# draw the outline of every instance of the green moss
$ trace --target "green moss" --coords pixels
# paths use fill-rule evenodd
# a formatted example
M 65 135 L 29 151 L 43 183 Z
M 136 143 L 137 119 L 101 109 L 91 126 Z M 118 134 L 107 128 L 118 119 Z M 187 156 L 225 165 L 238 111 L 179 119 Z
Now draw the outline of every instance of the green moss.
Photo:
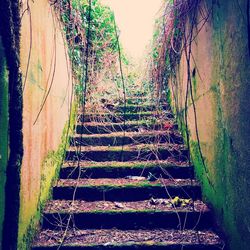
M 151 184 L 149 181 L 144 181 L 134 184 L 128 184 L 122 185 L 118 184 L 110 185 L 77 185 L 80 187 L 95 189 L 97 188 L 98 189 L 104 191 L 109 191 L 115 189 L 119 189 L 134 188 L 147 188 L 158 187 L 162 187 L 162 184 L 158 183 Z
M 167 102 L 170 106 L 174 106 L 173 105 L 171 97 L 171 93 L 170 89 L 168 89 L 166 95 L 167 95 L 166 100 L 167 98 Z
M 2 234 L 2 230 L 4 215 L 5 193 L 4 191 L 6 178 L 6 169 L 8 158 L 8 74 L 3 46 L 2 45 L 2 40 L 0 35 L 0 142 L 1 140 L 0 147 L 0 248 L 1 250 Z
M 213 80 L 214 99 L 216 119 L 215 121 L 216 125 L 214 149 L 215 159 L 213 163 L 214 169 L 215 194 L 205 193 L 209 201 L 212 203 L 220 223 L 225 230 L 230 249 L 236 249 L 243 250 L 248 249 L 250 240 L 249 216 L 250 208 L 250 202 L 248 190 L 250 174 L 249 169 L 249 153 L 250 147 L 249 142 L 250 138 L 248 129 L 250 124 L 249 117 L 249 95 L 250 91 L 249 84 L 250 71 L 248 49 L 248 35 L 244 24 L 246 16 L 244 17 L 241 10 L 246 8 L 246 1 L 241 0 L 236 4 L 231 0 L 225 2 L 221 1 L 214 5 L 213 34 L 213 52 L 214 56 L 213 73 Z
M 105 167 L 110 169 L 111 172 L 114 168 L 125 169 L 129 168 L 130 169 L 136 169 L 153 168 L 157 169 L 160 167 L 164 168 L 171 167 L 175 167 L 176 165 L 176 164 L 164 162 L 156 163 L 158 162 L 146 162 L 142 163 L 138 162 L 112 162 L 112 163 L 108 165 L 106 164 L 101 164 L 91 165 L 87 168 L 95 169 Z M 178 167 L 182 167 L 185 168 L 186 166 L 181 165 Z
M 64 159 L 65 155 L 65 151 L 69 146 L 69 137 L 73 132 L 73 128 L 76 115 L 76 105 L 73 105 L 72 112 L 70 119 L 66 124 L 64 128 L 62 136 L 61 143 L 58 147 L 57 151 L 53 151 L 48 153 L 48 154 L 43 161 L 42 166 L 40 192 L 37 210 L 35 214 L 32 217 L 28 225 L 20 222 L 19 227 L 18 249 L 29 249 L 31 243 L 35 234 L 36 234 L 38 228 L 39 222 L 41 218 L 43 209 L 48 199 L 52 198 L 51 194 L 52 188 L 59 175 L 59 171 Z
M 195 75 L 193 76 L 192 77 L 192 83 L 194 94 L 194 98 L 196 98 L 197 94 L 197 80 Z
M 206 104 L 208 108 L 211 108 L 213 115 L 210 121 L 213 125 L 209 131 L 213 138 L 206 139 L 210 142 L 209 149 L 203 141 L 201 146 L 203 153 L 208 158 L 205 161 L 205 168 L 201 157 L 197 141 L 190 141 L 191 156 L 195 167 L 196 176 L 202 184 L 203 195 L 206 200 L 211 203 L 219 223 L 225 231 L 229 249 L 233 250 L 235 249 L 244 250 L 249 248 L 250 236 L 250 221 L 249 217 L 250 209 L 250 201 L 248 191 L 250 175 L 249 167 L 250 137 L 249 131 L 250 121 L 250 107 L 249 100 L 250 92 L 249 81 L 250 75 L 248 34 L 245 23 L 246 17 L 246 1 L 241 0 L 236 3 L 232 0 L 226 1 L 218 1 L 206 0 L 207 8 L 212 10 L 213 16 L 207 25 L 211 28 L 212 36 L 208 44 L 211 42 L 211 57 L 204 58 L 205 63 L 211 60 L 212 75 L 207 75 L 205 81 L 211 78 L 211 82 L 205 82 L 210 88 L 208 92 L 204 93 L 200 96 L 197 96 L 198 91 L 203 92 L 195 76 L 195 70 L 193 73 L 192 82 L 198 117 L 199 130 L 204 134 L 205 130 L 201 126 L 203 123 L 199 121 L 199 114 L 206 110 L 200 110 L 199 103 Z M 185 138 L 184 112 L 181 110 L 178 114 L 178 124 L 180 129 Z M 196 68 L 202 67 L 202 60 L 199 61 L 195 54 Z M 201 44 L 198 36 L 197 43 L 197 48 L 205 45 Z M 179 89 L 179 95 L 183 89 Z M 200 40 L 204 41 L 204 37 Z M 192 119 L 191 115 L 188 119 Z M 192 125 L 195 121 L 191 121 Z M 202 99 L 204 95 L 206 98 Z
M 191 141 L 190 143 L 190 147 L 191 159 L 193 164 L 195 168 L 196 177 L 199 179 L 202 185 L 202 187 L 203 193 L 208 195 L 209 193 L 209 196 L 214 196 L 215 194 L 211 186 L 212 185 L 211 180 L 210 174 L 206 171 L 207 167 L 206 159 L 204 158 L 204 154 L 203 156 L 203 160 L 199 149 L 199 147 L 198 142 L 194 141 Z M 204 165 L 205 163 L 205 167 Z
M 22 92 L 22 80 L 19 68 L 20 64 L 19 58 L 20 42 L 20 26 L 19 3 L 7 0 L 1 3 L 0 8 L 1 15 L 0 16 L 0 32 L 5 53 L 6 62 L 9 74 L 8 79 L 8 111 L 9 115 L 8 126 L 9 126 L 8 135 L 9 148 L 8 163 L 6 168 L 5 195 L 4 227 L 2 241 L 2 249 L 17 249 L 18 219 L 20 200 L 19 192 L 20 186 L 20 168 L 23 156 L 23 151 L 22 118 L 23 103 Z

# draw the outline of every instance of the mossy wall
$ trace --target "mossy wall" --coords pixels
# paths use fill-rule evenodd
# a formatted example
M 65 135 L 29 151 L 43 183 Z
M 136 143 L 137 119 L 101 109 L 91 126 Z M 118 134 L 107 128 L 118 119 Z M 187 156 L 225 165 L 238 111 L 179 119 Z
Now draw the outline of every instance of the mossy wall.
M 50 197 L 51 186 L 57 176 L 58 170 L 62 162 L 67 131 L 67 122 L 70 116 L 70 107 L 72 100 L 72 78 L 70 64 L 67 55 L 67 48 L 65 44 L 58 19 L 53 11 L 53 7 L 48 0 L 41 0 L 37 1 L 22 1 L 22 7 L 21 12 L 23 11 L 21 30 L 20 57 L 23 85 L 23 139 L 24 153 L 21 171 L 20 204 L 18 238 L 18 249 L 29 249 L 29 244 L 39 223 L 41 212 L 45 202 Z
M 6 174 L 6 170 L 8 159 L 8 72 L 6 62 L 6 58 L 4 50 L 2 43 L 2 39 L 0 35 L 0 143 L 0 198 L 0 250 L 2 247 L 2 235 L 4 215 L 5 203 L 5 190 Z
M 192 44 L 192 55 L 190 72 L 193 73 L 192 85 L 194 97 L 194 105 L 189 94 L 188 107 L 188 127 L 191 137 L 191 147 L 192 159 L 195 166 L 197 176 L 202 183 L 204 198 L 212 204 L 219 223 L 224 229 L 230 250 L 244 250 L 249 249 L 250 239 L 250 200 L 249 196 L 250 178 L 249 158 L 250 152 L 250 81 L 249 26 L 248 22 L 250 13 L 247 9 L 247 0 L 236 1 L 232 0 L 202 0 L 203 9 L 211 16 L 201 30 L 203 16 L 199 15 L 195 32 L 199 31 Z M 187 87 L 187 61 L 183 53 L 177 74 L 177 83 L 174 88 L 178 95 L 178 103 L 172 103 L 181 109 L 185 108 L 185 96 Z M 198 142 L 199 142 L 204 160 L 204 165 L 199 151 Z M 184 120 L 183 116 L 178 118 L 180 123 Z M 186 127 L 182 126 L 183 132 Z

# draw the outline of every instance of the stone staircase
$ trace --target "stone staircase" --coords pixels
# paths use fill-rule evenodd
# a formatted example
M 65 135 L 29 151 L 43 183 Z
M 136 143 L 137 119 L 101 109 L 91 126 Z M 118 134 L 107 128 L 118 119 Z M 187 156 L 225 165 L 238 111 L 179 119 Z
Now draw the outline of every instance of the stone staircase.
M 53 200 L 49 201 L 44 210 L 42 227 L 33 244 L 33 250 L 52 249 L 141 249 L 210 250 L 223 248 L 223 243 L 213 231 L 215 227 L 210 209 L 201 200 L 201 188 L 199 184 L 194 178 L 193 167 L 189 165 L 187 159 L 188 153 L 167 104 L 162 104 L 160 108 L 151 104 L 145 105 L 136 98 L 131 98 L 124 114 L 124 107 L 120 105 L 116 107 L 110 106 L 108 112 L 95 114 L 89 113 L 85 115 L 79 112 L 79 122 L 76 127 L 76 134 L 70 140 L 71 145 L 66 155 L 66 159 L 60 171 L 60 178 L 53 188 Z

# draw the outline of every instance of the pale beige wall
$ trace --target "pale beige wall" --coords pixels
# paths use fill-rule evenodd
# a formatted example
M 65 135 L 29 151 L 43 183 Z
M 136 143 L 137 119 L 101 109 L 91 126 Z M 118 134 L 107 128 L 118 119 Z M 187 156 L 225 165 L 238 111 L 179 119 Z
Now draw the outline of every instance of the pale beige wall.
M 69 109 L 72 86 L 70 70 L 70 66 L 66 55 L 67 51 L 59 23 L 48 0 L 37 0 L 28 2 L 30 10 L 25 12 L 22 19 L 21 36 L 21 68 L 23 76 L 23 81 L 25 85 L 23 97 L 24 102 L 23 115 L 24 156 L 21 172 L 21 199 L 19 231 L 19 243 L 23 240 L 23 236 L 27 235 L 27 230 L 31 222 L 37 223 L 39 202 L 41 194 L 42 181 L 49 185 L 54 173 L 55 169 L 51 169 L 44 170 L 44 160 L 50 152 L 57 150 L 60 143 L 64 127 L 69 116 Z M 37 117 L 46 96 L 50 88 L 51 88 L 47 99 L 38 119 Z M 27 6 L 27 0 L 23 0 L 23 11 Z M 30 52 L 30 59 L 26 79 L 26 71 L 29 57 Z
M 213 62 L 213 45 L 211 21 L 210 19 L 204 26 L 203 18 L 199 17 L 198 21 L 199 25 L 195 27 L 193 32 L 195 38 L 192 44 L 190 60 L 190 74 L 192 75 L 194 68 L 196 72 L 195 77 L 196 84 L 194 84 L 194 79 L 192 79 L 192 89 L 196 111 L 198 134 L 202 148 L 207 160 L 213 161 L 213 149 L 215 130 L 216 109 L 214 99 L 212 74 Z M 185 54 L 183 51 L 177 75 L 177 85 L 175 91 L 178 96 L 178 105 L 181 111 L 185 109 L 185 105 L 188 75 L 187 70 L 187 59 Z M 188 97 L 188 122 L 191 140 L 197 141 L 196 127 L 195 123 L 194 108 L 192 104 L 191 95 L 189 86 Z M 197 30 L 199 31 L 197 36 Z M 188 32 L 187 36 L 189 36 Z

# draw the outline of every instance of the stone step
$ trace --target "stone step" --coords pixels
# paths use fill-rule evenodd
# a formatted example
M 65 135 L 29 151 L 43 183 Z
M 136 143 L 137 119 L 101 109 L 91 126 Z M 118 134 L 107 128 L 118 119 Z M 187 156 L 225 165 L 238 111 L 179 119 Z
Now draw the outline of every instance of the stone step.
M 151 104 L 155 104 L 154 103 L 151 99 L 152 98 L 148 98 L 147 96 L 142 95 L 140 96 L 131 96 L 126 98 L 126 102 L 128 106 L 129 105 L 134 104 L 134 105 L 139 104 L 144 104 L 145 106 L 145 103 Z M 124 102 L 123 98 L 118 102 L 122 104 L 124 103 Z
M 168 230 L 164 229 L 148 230 L 125 230 L 109 229 L 93 230 L 68 230 L 65 239 L 64 237 L 65 231 L 60 231 L 44 230 L 40 232 L 35 241 L 32 248 L 34 250 L 56 250 L 60 245 L 60 249 L 65 250 L 77 250 L 81 249 L 88 250 L 106 250 L 110 249 L 115 250 L 133 250 L 131 249 L 146 250 L 214 250 L 223 249 L 223 244 L 218 235 L 210 231 L 186 230 Z M 64 239 L 63 244 L 61 244 L 63 237 Z
M 65 162 L 62 167 L 60 173 L 60 178 L 64 179 L 69 178 L 74 179 L 79 178 L 87 178 L 91 176 L 92 179 L 97 178 L 124 178 L 128 176 L 142 176 L 147 177 L 151 174 L 153 179 L 154 177 L 158 178 L 160 177 L 167 178 L 177 178 L 182 179 L 189 178 L 193 178 L 194 174 L 193 166 L 189 166 L 188 162 L 160 161 L 145 161 L 123 162 L 95 162 L 83 161 L 78 163 L 74 162 Z
M 85 146 L 117 146 L 130 144 L 149 143 L 164 143 L 179 144 L 183 144 L 183 139 L 179 132 L 175 131 L 160 131 L 150 130 L 152 131 L 130 132 L 115 132 L 108 134 L 104 134 L 78 135 L 70 138 L 70 146 L 76 146 L 80 145 Z
M 170 110 L 169 104 L 168 106 L 167 104 L 156 106 L 158 105 L 152 104 L 148 104 L 144 105 L 140 104 L 127 104 L 126 106 L 122 105 L 115 106 L 109 105 L 106 108 L 111 111 L 119 112 L 123 113 L 124 111 L 130 113 L 144 112 L 151 111 L 155 111 L 159 110 L 160 111 L 165 110 Z
M 109 229 L 114 228 L 126 230 L 129 229 L 154 229 L 158 228 L 173 229 L 207 229 L 212 227 L 211 221 L 211 213 L 207 206 L 202 201 L 194 201 L 187 199 L 179 199 L 177 196 L 176 199 L 156 199 L 133 202 L 122 202 L 98 201 L 91 202 L 81 201 L 53 200 L 48 203 L 44 211 L 42 228 L 45 229 L 62 230 L 66 228 L 66 225 L 80 229 Z M 178 200 L 179 202 L 174 202 Z
M 152 198 L 172 198 L 176 196 L 183 198 L 201 199 L 201 187 L 197 181 L 189 179 L 158 179 L 154 181 L 150 181 L 142 178 L 138 179 L 130 178 L 123 178 L 109 179 L 105 178 L 99 179 L 60 179 L 54 187 L 53 190 L 53 199 L 77 200 L 94 201 L 100 200 L 115 201 L 131 201 L 146 200 Z
M 202 196 L 200 184 L 194 178 L 194 169 L 188 162 L 188 150 L 183 144 L 182 136 L 177 131 L 178 127 L 169 106 L 163 101 L 159 110 L 149 97 L 142 95 L 127 98 L 126 110 L 124 107 L 122 101 L 114 100 L 115 106 L 107 100 L 102 101 L 104 109 L 102 113 L 83 113 L 79 111 L 78 122 L 75 128 L 76 134 L 70 138 L 70 147 L 66 153 L 65 161 L 60 172 L 60 177 L 53 189 L 53 199 L 46 204 L 43 215 L 42 230 L 35 240 L 32 249 L 38 250 L 47 249 L 81 249 L 144 250 L 171 250 L 208 250 L 223 249 L 223 243 L 218 235 L 208 230 L 214 228 L 211 211 L 201 200 Z
M 159 122 L 142 120 L 143 121 L 129 121 L 125 123 L 125 127 L 123 122 L 119 123 L 103 122 L 85 122 L 84 124 L 80 123 L 79 122 L 76 126 L 76 133 L 79 134 L 109 134 L 113 132 L 118 132 L 122 131 L 133 132 L 145 131 L 156 130 L 176 130 L 178 129 L 178 125 L 174 123 L 174 121 Z
M 142 94 L 140 95 L 133 95 L 129 96 L 126 98 L 126 102 L 128 105 L 133 104 L 144 104 L 154 105 L 158 103 L 161 105 L 163 105 L 167 103 L 166 100 L 161 100 L 159 101 L 155 98 L 149 95 Z M 120 103 L 121 104 L 125 103 L 124 102 L 123 98 L 120 98 L 122 99 L 116 101 Z
M 127 113 L 148 112 L 146 111 L 170 111 L 170 107 L 169 104 L 156 105 L 154 104 L 126 104 L 126 106 L 122 104 L 118 104 L 106 103 L 101 105 L 100 106 L 97 110 L 102 111 L 123 113 L 124 111 Z M 86 112 L 92 112 L 92 111 L 91 107 L 87 107 L 86 110 Z M 80 108 L 79 111 L 82 111 L 83 109 L 84 108 Z
M 108 113 L 87 113 L 84 115 L 80 111 L 78 114 L 78 121 L 81 122 L 92 122 L 90 121 L 97 122 L 108 122 L 119 123 L 125 121 L 149 119 L 153 121 L 157 119 L 164 120 L 171 119 L 175 118 L 171 112 L 155 112 L 147 111 L 149 112 L 129 113 L 116 113 L 112 112 Z
M 175 144 L 140 144 L 136 145 L 114 146 L 86 146 L 70 147 L 66 154 L 66 160 L 75 161 L 84 160 L 101 162 L 106 161 L 133 161 L 138 160 L 142 161 L 149 160 L 166 160 L 169 158 L 173 158 L 179 161 L 184 161 L 187 159 L 188 153 L 187 149 L 183 145 Z

